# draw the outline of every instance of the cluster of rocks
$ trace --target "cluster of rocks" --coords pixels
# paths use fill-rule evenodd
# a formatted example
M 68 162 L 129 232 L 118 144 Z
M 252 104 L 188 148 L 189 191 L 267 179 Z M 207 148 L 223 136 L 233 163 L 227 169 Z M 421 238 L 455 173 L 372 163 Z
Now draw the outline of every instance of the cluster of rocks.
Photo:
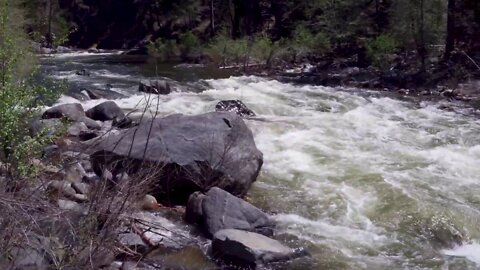
M 129 226 L 118 229 L 117 241 L 130 252 L 143 258 L 141 263 L 136 265 L 138 270 L 153 264 L 165 265 L 168 259 L 186 253 L 207 259 L 200 259 L 208 265 L 213 263 L 210 258 L 219 263 L 250 268 L 269 263 L 289 260 L 304 256 L 305 252 L 290 248 L 270 237 L 275 236 L 275 224 L 266 213 L 242 199 L 258 176 L 263 163 L 263 155 L 256 147 L 252 133 L 245 123 L 242 117 L 251 117 L 256 114 L 238 99 L 218 102 L 214 112 L 189 116 L 180 114 L 134 121 L 113 101 L 107 101 L 85 111 L 81 104 L 63 104 L 47 109 L 39 120 L 32 124 L 31 133 L 47 131 L 52 134 L 66 130 L 66 138 L 45 153 L 55 152 L 74 161 L 62 171 L 62 179 L 56 179 L 49 182 L 46 189 L 50 195 L 57 199 L 58 207 L 64 211 L 84 212 L 98 183 L 104 180 L 113 183 L 112 189 L 124 182 L 141 181 L 148 178 L 151 192 L 138 202 L 138 209 Z M 161 83 L 141 83 L 148 93 L 163 94 L 175 88 L 167 82 Z M 131 264 L 125 255 L 121 263 L 118 256 L 109 256 L 110 260 L 102 260 L 102 265 L 115 268 L 126 267 Z M 192 234 L 178 229 L 182 222 L 193 225 L 198 231 Z M 174 221 L 165 217 L 165 213 L 175 216 Z M 49 169 L 58 173 L 58 169 Z M 187 206 L 179 208 L 175 205 Z

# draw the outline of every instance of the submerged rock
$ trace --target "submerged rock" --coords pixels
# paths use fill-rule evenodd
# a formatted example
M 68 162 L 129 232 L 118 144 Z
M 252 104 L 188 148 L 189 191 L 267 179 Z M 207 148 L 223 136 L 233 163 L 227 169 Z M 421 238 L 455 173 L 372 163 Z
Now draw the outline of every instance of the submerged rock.
M 100 175 L 105 166 L 115 175 L 125 170 L 130 175 L 148 175 L 150 179 L 155 179 L 156 191 L 156 196 L 174 203 L 185 204 L 191 194 L 197 191 L 205 191 L 212 187 L 217 186 L 235 195 L 240 196 L 244 195 L 256 179 L 263 163 L 263 155 L 256 147 L 252 133 L 240 117 L 232 113 L 216 112 L 194 116 L 172 115 L 164 118 L 145 121 L 136 127 L 109 135 L 96 146 L 96 152 L 90 157 L 96 174 Z
M 91 75 L 89 71 L 85 69 L 81 69 L 81 70 L 76 71 L 76 75 L 83 76 L 89 76 Z
M 115 127 L 121 129 L 130 128 L 136 125 L 136 123 L 134 123 L 132 119 L 131 119 L 127 116 L 123 116 L 125 117 L 117 117 L 113 119 L 112 123 L 112 127 Z
M 111 101 L 107 101 L 100 104 L 88 110 L 87 109 L 86 116 L 94 120 L 101 121 L 108 121 L 113 120 L 117 118 L 121 119 L 125 117 L 125 115 L 123 111 L 115 102 Z
M 259 234 L 233 229 L 220 230 L 215 234 L 212 243 L 212 253 L 214 257 L 227 263 L 231 263 L 242 266 L 250 266 L 254 267 L 262 264 L 274 262 L 285 261 L 301 257 L 306 256 L 307 252 L 303 250 L 296 251 L 282 244 L 278 241 Z
M 238 100 L 224 100 L 226 101 L 221 101 L 216 105 L 215 110 L 218 112 L 222 111 L 235 113 L 236 114 L 242 117 L 252 117 L 257 115 L 245 105 L 242 101 Z
M 168 81 L 164 80 L 156 80 L 154 81 L 141 81 L 139 85 L 139 91 L 142 92 L 153 94 L 163 95 L 167 95 L 171 93 L 172 89 L 171 85 Z
M 229 193 L 219 188 L 213 187 L 203 196 L 196 193 L 191 195 L 186 210 L 186 220 L 193 223 L 194 222 L 201 224 L 204 228 L 209 236 L 213 236 L 217 232 L 224 229 L 237 229 L 255 232 L 270 236 L 273 235 L 273 223 L 265 213 L 256 207 L 245 201 L 232 195 Z

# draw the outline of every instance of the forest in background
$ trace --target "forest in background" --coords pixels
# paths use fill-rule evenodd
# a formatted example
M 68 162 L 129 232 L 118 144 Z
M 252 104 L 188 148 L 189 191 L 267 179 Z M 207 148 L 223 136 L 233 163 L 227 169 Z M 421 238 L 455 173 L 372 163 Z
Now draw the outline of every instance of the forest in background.
M 362 67 L 373 65 L 378 68 L 387 68 L 407 62 L 420 70 L 425 70 L 432 64 L 450 60 L 463 63 L 472 68 L 480 47 L 480 40 L 476 36 L 480 27 L 480 2 L 473 0 L 408 0 L 404 1 L 382 0 L 314 0 L 310 1 L 296 0 L 183 0 L 175 1 L 163 0 L 123 1 L 55 0 L 31 0 L 23 2 L 29 22 L 28 31 L 31 37 L 47 46 L 65 45 L 81 48 L 116 49 L 136 49 L 137 53 L 150 53 L 164 60 L 178 60 L 196 62 L 207 60 L 226 65 L 244 61 L 246 56 L 262 63 L 273 64 L 277 60 L 288 62 L 310 62 L 328 58 L 344 58 L 351 65 Z

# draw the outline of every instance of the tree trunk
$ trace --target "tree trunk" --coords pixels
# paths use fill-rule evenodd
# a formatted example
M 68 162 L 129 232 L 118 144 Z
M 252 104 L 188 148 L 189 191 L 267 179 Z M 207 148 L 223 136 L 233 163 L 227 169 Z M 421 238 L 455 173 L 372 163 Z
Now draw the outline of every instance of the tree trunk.
M 214 4 L 214 0 L 210 0 L 210 25 L 211 37 L 214 37 L 215 33 L 215 19 Z
M 420 3 L 420 29 L 419 27 L 420 43 L 418 48 L 418 52 L 421 62 L 421 70 L 423 73 L 426 69 L 426 62 L 427 52 L 425 38 L 425 0 L 421 0 Z
M 454 0 L 448 0 L 448 12 L 447 31 L 446 44 L 445 49 L 444 60 L 447 61 L 450 59 L 451 54 L 454 49 L 455 43 L 455 28 L 456 24 L 455 15 L 455 11 L 456 1 Z
M 48 0 L 47 3 L 48 15 L 47 13 L 48 19 L 48 26 L 47 33 L 46 37 L 47 47 L 51 48 L 53 47 L 53 43 L 52 26 L 53 9 L 53 5 L 52 1 L 54 0 Z

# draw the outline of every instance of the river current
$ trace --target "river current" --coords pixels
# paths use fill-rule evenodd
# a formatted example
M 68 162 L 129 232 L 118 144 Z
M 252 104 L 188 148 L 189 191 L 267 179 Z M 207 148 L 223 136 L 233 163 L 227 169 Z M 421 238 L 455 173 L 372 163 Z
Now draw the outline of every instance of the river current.
M 177 113 L 196 114 L 212 111 L 219 100 L 239 99 L 258 114 L 257 118 L 245 120 L 254 133 L 257 146 L 264 154 L 264 166 L 260 176 L 249 194 L 249 200 L 273 215 L 279 226 L 278 238 L 290 245 L 306 247 L 314 259 L 308 269 L 480 269 L 480 119 L 462 113 L 442 110 L 438 103 L 399 99 L 372 91 L 305 85 L 300 86 L 254 76 L 228 77 L 228 72 L 196 68 L 152 67 L 141 60 L 125 59 L 112 54 L 96 55 L 81 53 L 43 57 L 41 70 L 53 79 L 67 79 L 73 94 L 61 96 L 59 103 L 81 102 L 87 109 L 105 100 L 80 100 L 78 93 L 81 88 L 109 89 L 125 96 L 115 101 L 126 111 L 141 112 L 147 106 L 152 111 L 159 109 L 161 116 Z M 157 76 L 165 76 L 199 87 L 204 91 L 176 93 L 152 98 L 137 91 L 138 81 Z M 91 76 L 77 76 L 76 70 L 87 69 Z M 289 269 L 305 269 L 303 265 L 290 265 Z

